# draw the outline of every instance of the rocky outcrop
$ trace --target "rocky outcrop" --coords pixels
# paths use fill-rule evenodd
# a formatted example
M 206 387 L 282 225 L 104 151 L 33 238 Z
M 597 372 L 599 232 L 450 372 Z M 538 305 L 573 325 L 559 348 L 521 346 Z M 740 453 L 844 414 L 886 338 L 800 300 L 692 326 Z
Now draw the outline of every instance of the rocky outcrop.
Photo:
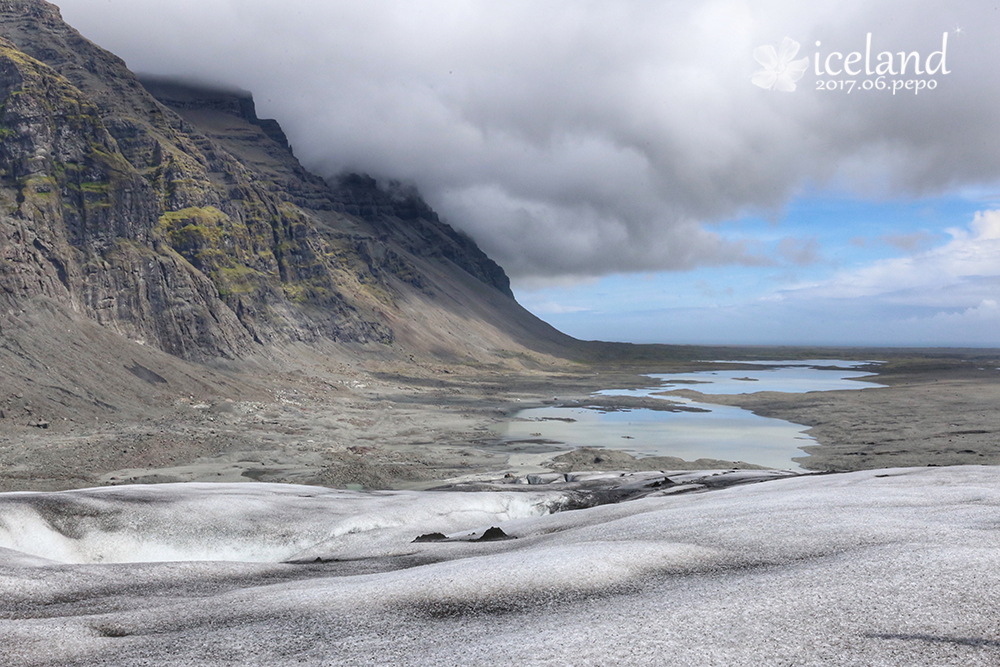
M 120 59 L 86 40 L 63 22 L 56 7 L 41 0 L 0 0 L 0 312 L 15 313 L 33 298 L 45 297 L 127 336 L 185 358 L 241 357 L 272 343 L 317 340 L 391 344 L 401 315 L 396 303 L 410 294 L 434 295 L 471 280 L 511 301 L 508 276 L 467 237 L 442 222 L 413 189 L 351 174 L 331 185 L 301 167 L 276 121 L 257 119 L 251 95 L 238 91 L 218 91 L 162 81 L 139 82 Z M 514 313 L 505 305 L 498 321 Z
M 252 93 L 236 89 L 225 90 L 163 77 L 146 76 L 139 79 L 143 87 L 160 102 L 176 111 L 201 111 L 208 110 L 233 115 L 261 128 L 266 137 L 290 153 L 292 152 L 286 136 L 276 119 L 258 119 Z

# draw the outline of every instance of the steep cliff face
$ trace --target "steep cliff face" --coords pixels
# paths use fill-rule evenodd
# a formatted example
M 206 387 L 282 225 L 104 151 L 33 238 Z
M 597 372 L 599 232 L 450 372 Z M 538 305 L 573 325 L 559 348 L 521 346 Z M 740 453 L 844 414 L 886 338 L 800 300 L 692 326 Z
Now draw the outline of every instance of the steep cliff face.
M 507 277 L 470 239 L 442 222 L 414 191 L 395 184 L 383 188 L 365 176 L 345 176 L 332 185 L 301 168 L 276 121 L 257 119 L 250 94 L 210 90 L 161 81 L 140 82 L 118 58 L 87 41 L 62 21 L 57 8 L 41 0 L 0 0 L 0 310 L 13 314 L 34 298 L 47 298 L 126 336 L 188 359 L 244 356 L 270 344 L 321 339 L 344 342 L 393 344 L 402 330 L 413 332 L 412 310 L 415 303 L 448 311 L 424 322 L 438 345 L 462 344 L 451 323 L 474 314 L 492 331 L 483 346 L 558 344 L 565 338 L 524 311 L 513 301 Z
M 253 96 L 247 91 L 227 91 L 163 78 L 143 77 L 139 81 L 157 100 L 180 115 L 201 133 L 209 137 L 258 173 L 268 174 L 263 183 L 276 195 L 307 210 L 333 211 L 369 222 L 368 232 L 417 255 L 448 260 L 478 279 L 512 298 L 509 279 L 501 268 L 481 251 L 472 239 L 442 222 L 414 188 L 391 182 L 379 185 L 372 177 L 359 174 L 343 174 L 331 184 L 305 170 L 295 157 L 286 136 L 276 120 L 257 118 Z

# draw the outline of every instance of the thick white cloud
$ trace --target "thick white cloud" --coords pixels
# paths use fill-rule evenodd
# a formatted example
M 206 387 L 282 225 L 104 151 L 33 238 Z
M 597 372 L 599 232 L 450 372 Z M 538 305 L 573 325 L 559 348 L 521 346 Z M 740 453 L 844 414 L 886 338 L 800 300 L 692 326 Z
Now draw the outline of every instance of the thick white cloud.
M 998 15 L 994 3 L 882 2 L 794 2 L 790 0 L 666 2 L 379 0 L 364 3 L 326 0 L 61 0 L 65 18 L 93 40 L 124 57 L 135 70 L 218 82 L 253 90 L 261 113 L 279 118 L 303 162 L 326 175 L 348 169 L 413 181 L 452 224 L 470 232 L 516 279 L 548 278 L 763 261 L 744 243 L 706 230 L 703 225 L 749 212 L 774 212 L 804 187 L 830 185 L 870 196 L 928 194 L 996 182 L 1000 174 L 1000 97 Z M 767 92 L 751 84 L 754 48 L 790 37 L 802 42 L 800 57 L 820 52 L 864 50 L 866 32 L 873 33 L 873 50 L 933 52 L 948 30 L 948 75 L 938 77 L 938 89 L 920 93 L 816 91 L 816 77 L 810 68 L 794 93 Z M 805 262 L 811 249 L 803 246 L 797 254 Z

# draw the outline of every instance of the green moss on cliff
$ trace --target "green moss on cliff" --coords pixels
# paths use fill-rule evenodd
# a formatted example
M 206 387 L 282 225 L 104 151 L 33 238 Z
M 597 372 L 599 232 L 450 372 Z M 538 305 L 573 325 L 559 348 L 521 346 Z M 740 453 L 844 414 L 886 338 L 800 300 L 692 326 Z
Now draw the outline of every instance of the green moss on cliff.
M 187 252 L 195 253 L 204 248 L 217 246 L 221 241 L 223 234 L 222 224 L 229 219 L 226 214 L 214 207 L 191 207 L 176 211 L 170 211 L 163 214 L 158 221 L 158 228 L 166 237 L 170 245 L 183 255 Z
M 218 288 L 221 298 L 244 294 L 251 294 L 259 290 L 262 284 L 267 281 L 267 275 L 243 265 L 234 265 L 228 267 L 224 267 L 215 272 L 212 277 Z
M 244 224 L 217 208 L 209 207 L 190 207 L 164 213 L 159 220 L 156 233 L 191 264 L 213 280 L 221 298 L 226 299 L 235 296 L 251 294 L 267 291 L 271 282 L 277 282 L 277 275 L 269 275 L 268 268 L 273 266 L 273 256 L 269 249 L 256 254 L 251 247 L 250 236 Z
M 328 304 L 339 296 L 326 278 L 315 280 L 299 280 L 292 282 L 287 282 L 282 285 L 283 292 L 288 299 L 294 303 L 301 304 L 310 304 L 321 305 Z
M 108 195 L 113 187 L 109 181 L 89 181 L 87 182 L 83 182 L 79 184 L 79 189 L 84 192 L 95 194 Z
M 19 209 L 21 216 L 28 220 L 43 219 L 57 215 L 60 209 L 58 203 L 58 187 L 54 178 L 45 174 L 33 174 L 19 181 Z

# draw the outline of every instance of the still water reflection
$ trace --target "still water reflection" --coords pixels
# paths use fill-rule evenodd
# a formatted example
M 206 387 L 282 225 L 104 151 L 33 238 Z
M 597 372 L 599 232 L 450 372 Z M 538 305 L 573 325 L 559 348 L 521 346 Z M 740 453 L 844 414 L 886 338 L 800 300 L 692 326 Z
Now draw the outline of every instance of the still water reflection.
M 709 371 L 675 374 L 652 374 L 649 387 L 624 390 L 606 390 L 597 393 L 606 396 L 646 396 L 661 397 L 700 410 L 696 412 L 667 412 L 645 409 L 606 411 L 583 408 L 548 407 L 523 410 L 503 427 L 503 436 L 513 444 L 519 441 L 560 443 L 567 447 L 602 447 L 622 450 L 639 456 L 674 456 L 689 460 L 704 458 L 740 461 L 778 468 L 800 468 L 791 458 L 805 455 L 800 448 L 816 442 L 804 432 L 808 427 L 777 419 L 761 417 L 741 408 L 702 403 L 677 396 L 657 396 L 678 389 L 689 389 L 706 394 L 733 394 L 772 391 L 791 393 L 839 390 L 856 390 L 884 386 L 860 379 L 875 375 L 858 369 L 873 362 L 850 362 L 835 360 L 753 362 L 754 369 Z

